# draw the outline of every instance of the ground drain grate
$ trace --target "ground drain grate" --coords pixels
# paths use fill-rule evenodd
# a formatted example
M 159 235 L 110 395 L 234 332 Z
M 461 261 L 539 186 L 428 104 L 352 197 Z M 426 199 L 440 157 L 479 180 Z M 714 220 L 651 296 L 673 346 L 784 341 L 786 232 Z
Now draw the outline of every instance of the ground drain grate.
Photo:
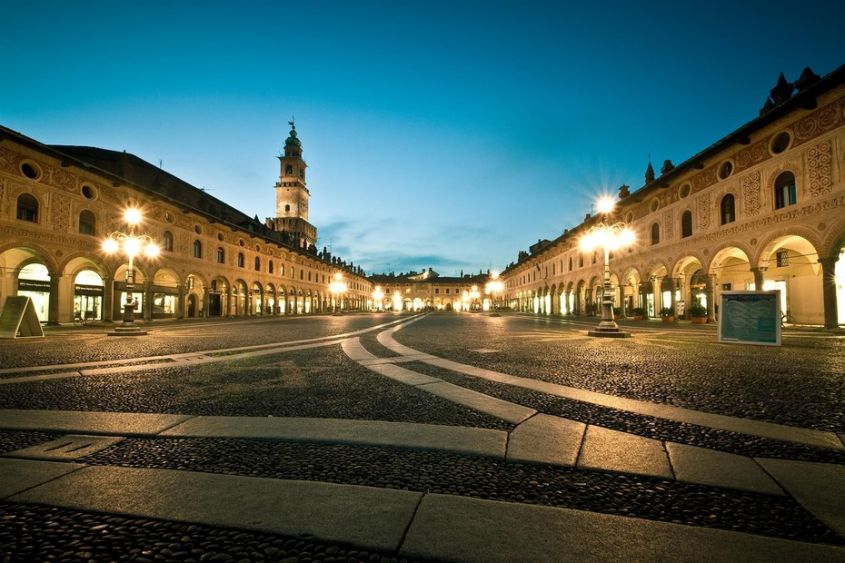
M 75 460 L 103 450 L 123 440 L 123 437 L 92 436 L 82 435 L 68 435 L 26 448 L 17 450 L 3 454 L 8 457 L 48 460 Z

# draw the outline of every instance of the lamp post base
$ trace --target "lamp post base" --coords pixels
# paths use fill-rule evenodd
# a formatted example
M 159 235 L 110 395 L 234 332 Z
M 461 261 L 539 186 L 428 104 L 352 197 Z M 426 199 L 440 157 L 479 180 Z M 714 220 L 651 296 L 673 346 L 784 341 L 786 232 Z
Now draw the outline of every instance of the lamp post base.
M 110 331 L 106 333 L 109 336 L 138 336 L 147 335 L 148 331 L 142 330 L 139 326 L 132 324 L 129 325 L 120 325 L 115 327 Z
M 618 327 L 610 328 L 609 327 L 605 328 L 600 326 L 592 330 L 587 332 L 588 336 L 595 337 L 618 338 L 627 338 L 633 335 L 629 332 L 621 331 Z

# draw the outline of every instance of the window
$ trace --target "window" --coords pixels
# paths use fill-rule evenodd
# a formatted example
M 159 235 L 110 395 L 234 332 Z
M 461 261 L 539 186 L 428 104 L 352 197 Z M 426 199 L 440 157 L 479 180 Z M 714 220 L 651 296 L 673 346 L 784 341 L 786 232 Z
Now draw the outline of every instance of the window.
M 783 250 L 776 252 L 776 264 L 778 268 L 780 268 L 789 266 L 789 255 L 787 250 Z
M 255 257 L 254 263 L 254 267 L 255 271 L 259 271 L 261 270 L 261 266 L 260 259 L 259 257 Z
M 774 188 L 775 192 L 775 209 L 780 209 L 790 205 L 796 204 L 796 187 L 794 174 L 789 171 L 785 171 L 778 176 L 775 182 Z
M 22 194 L 18 197 L 17 204 L 17 219 L 19 220 L 37 223 L 38 219 L 38 210 L 39 206 L 38 201 L 35 197 L 30 194 Z
M 692 212 L 688 210 L 683 213 L 681 221 L 681 235 L 683 239 L 692 235 Z
M 300 274 L 299 278 L 300 280 L 304 280 L 304 270 L 300 269 Z
M 787 150 L 791 143 L 791 137 L 789 133 L 785 131 L 782 131 L 773 138 L 770 145 L 770 150 L 772 154 L 779 154 Z
M 284 264 L 281 264 L 280 267 L 280 275 L 283 276 L 284 276 L 285 270 Z
M 271 274 L 275 273 L 274 272 L 274 265 L 272 259 L 268 264 L 268 272 Z
M 579 267 L 583 267 L 584 263 L 583 256 L 582 254 L 580 257 L 579 255 L 578 266 Z
M 679 194 L 680 198 L 684 198 L 688 197 L 691 191 L 691 185 L 688 183 L 686 183 L 680 187 Z
M 225 252 L 223 248 L 218 246 L 217 251 L 217 263 L 221 264 L 225 263 Z
M 731 161 L 724 161 L 720 166 L 718 170 L 718 177 L 723 180 L 729 177 L 733 171 L 733 165 Z
M 435 288 L 435 294 L 439 294 L 439 288 Z
M 291 205 L 287 204 L 285 206 L 285 211 L 286 213 L 290 211 L 290 206 Z
M 80 214 L 79 219 L 79 233 L 84 235 L 95 236 L 95 216 L 91 211 L 87 210 L 83 210 Z
M 285 166 L 285 175 L 289 175 L 288 176 L 293 174 L 293 166 L 289 164 Z
M 654 223 L 651 227 L 651 244 L 654 245 L 658 244 L 660 241 L 660 229 L 658 223 Z
M 163 235 L 163 248 L 165 251 L 172 252 L 174 248 L 173 237 L 172 233 L 166 230 Z
M 242 253 L 238 253 L 237 262 L 238 267 L 242 267 L 241 268 L 245 267 L 245 258 L 243 253 L 241 252 Z
M 26 177 L 34 180 L 39 178 L 41 174 L 40 170 L 37 166 L 33 164 L 28 162 L 23 162 L 20 167 L 21 173 Z
M 83 196 L 87 199 L 94 199 L 96 196 L 96 192 L 92 186 L 86 184 L 81 187 L 81 192 Z
M 727 194 L 722 198 L 720 207 L 721 213 L 721 224 L 724 225 L 735 221 L 735 199 L 733 194 Z
M 198 258 L 202 258 L 202 244 L 199 240 L 195 240 L 193 243 L 193 257 Z
M 568 270 L 571 271 L 572 271 L 573 267 L 573 261 L 572 257 L 569 257 L 568 264 Z

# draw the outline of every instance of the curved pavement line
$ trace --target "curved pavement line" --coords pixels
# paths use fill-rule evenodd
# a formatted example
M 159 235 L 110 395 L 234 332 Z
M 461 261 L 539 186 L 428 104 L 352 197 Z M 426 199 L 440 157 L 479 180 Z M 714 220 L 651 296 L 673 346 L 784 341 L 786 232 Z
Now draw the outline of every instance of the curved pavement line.
M 76 465 L 26 460 L 0 460 L 1 494 L 7 502 L 50 505 L 76 510 L 241 529 L 292 536 L 310 536 L 316 539 L 388 551 L 401 557 L 482 563 L 589 561 L 720 561 L 783 563 L 803 560 L 827 563 L 845 559 L 844 548 L 728 531 L 577 510 L 363 486 L 215 474 L 176 470 Z
M 417 317 L 409 319 L 399 319 L 346 333 L 309 339 L 182 353 L 168 355 L 107 360 L 101 361 L 1 369 L 0 374 L 43 372 L 38 375 L 0 378 L 0 385 L 51 380 L 93 375 L 104 375 L 199 365 L 268 355 L 337 344 L 345 338 L 370 332 L 405 322 L 413 322 Z
M 381 331 L 377 337 L 378 342 L 390 350 L 403 356 L 412 356 L 418 361 L 449 370 L 499 383 L 507 384 L 556 396 L 648 416 L 717 429 L 830 449 L 845 450 L 845 446 L 836 433 L 709 413 L 675 406 L 619 397 L 611 395 L 493 371 L 461 363 L 424 353 L 399 343 L 392 336 L 404 325 Z

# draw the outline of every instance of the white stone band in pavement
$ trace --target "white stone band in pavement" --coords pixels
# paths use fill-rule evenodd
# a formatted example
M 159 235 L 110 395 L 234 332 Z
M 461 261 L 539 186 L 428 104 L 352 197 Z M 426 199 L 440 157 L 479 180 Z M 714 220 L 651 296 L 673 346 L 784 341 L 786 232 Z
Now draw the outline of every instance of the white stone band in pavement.
M 188 415 L 180 415 L 145 413 L 102 412 L 80 411 L 6 409 L 0 411 L 0 429 L 11 430 L 30 430 L 85 434 L 101 434 L 126 436 L 141 435 L 155 435 L 192 417 Z
M 0 483 L 20 493 L 5 497 L 10 502 L 34 503 L 73 509 L 297 536 L 308 535 L 318 540 L 349 543 L 356 546 L 393 552 L 404 558 L 422 557 L 467 563 L 640 561 L 770 563 L 809 561 L 816 563 L 845 561 L 844 548 L 576 510 L 370 487 L 213 474 L 172 470 L 93 466 L 79 468 L 70 464 L 0 459 Z
M 507 432 L 489 429 L 397 422 L 359 420 L 283 417 L 243 417 L 197 416 L 162 432 L 160 436 L 169 437 L 267 439 L 355 444 L 443 450 L 458 453 L 504 458 L 507 439 Z
M 396 342 L 392 335 L 406 325 L 401 325 L 378 333 L 377 341 L 395 353 L 418 356 L 419 361 L 460 373 L 565 398 L 644 415 L 723 430 L 820 447 L 844 450 L 843 441 L 833 432 L 802 428 L 748 419 L 715 414 L 669 405 L 626 398 L 547 382 L 535 379 L 515 376 L 481 368 L 426 354 Z

